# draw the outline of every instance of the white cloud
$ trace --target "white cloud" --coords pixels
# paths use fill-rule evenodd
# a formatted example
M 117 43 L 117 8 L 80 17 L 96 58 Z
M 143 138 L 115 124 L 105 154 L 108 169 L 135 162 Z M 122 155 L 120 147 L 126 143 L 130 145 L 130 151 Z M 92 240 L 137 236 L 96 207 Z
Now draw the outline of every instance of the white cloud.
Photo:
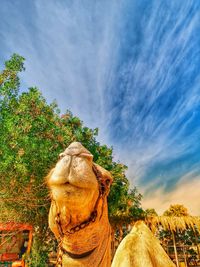
M 89 127 L 101 127 L 102 138 L 106 139 L 105 131 L 107 123 L 106 96 L 106 89 L 112 79 L 113 72 L 115 67 L 117 50 L 116 32 L 118 28 L 116 21 L 120 16 L 119 11 L 120 4 L 116 4 L 113 2 L 102 1 L 101 5 L 89 1 L 85 4 L 79 1 L 66 5 L 49 1 L 47 6 L 44 2 L 36 1 L 36 16 L 35 25 L 37 30 L 36 36 L 39 47 L 35 43 L 33 46 L 34 52 L 31 51 L 27 52 L 31 65 L 24 77 L 28 85 L 37 82 L 39 87 L 49 99 L 57 99 L 58 103 L 62 110 L 69 109 L 76 115 L 78 115 Z M 36 63 L 37 68 L 33 71 L 33 66 Z M 39 58 L 42 54 L 42 60 Z M 38 48 L 40 52 L 38 55 Z
M 121 129 L 127 129 L 126 134 L 122 138 L 122 146 L 116 140 L 117 153 L 129 167 L 128 176 L 136 183 L 140 183 L 140 179 L 152 165 L 170 161 L 174 161 L 185 155 L 193 154 L 198 145 L 198 140 L 200 133 L 199 127 L 195 127 L 191 123 L 195 116 L 200 103 L 200 80 L 199 76 L 191 77 L 197 67 L 197 54 L 199 37 L 195 38 L 199 24 L 199 13 L 195 12 L 191 16 L 191 10 L 193 10 L 195 3 L 191 1 L 179 6 L 177 3 L 171 3 L 169 8 L 163 8 L 163 3 L 155 1 L 152 7 L 153 11 L 149 17 L 145 17 L 141 16 L 143 42 L 141 43 L 140 52 L 136 58 L 130 58 L 129 62 L 121 70 L 121 74 L 126 83 L 125 103 L 121 112 Z M 188 132 L 193 127 L 193 131 Z
M 59 2 L 51 1 L 46 2 L 37 0 L 29 4 L 22 2 L 16 3 L 8 3 L 4 16 L 2 16 L 2 22 L 5 26 L 6 35 L 3 41 L 6 45 L 8 49 L 8 56 L 15 52 L 23 55 L 26 59 L 26 71 L 22 76 L 24 86 L 38 86 L 48 100 L 49 101 L 56 99 L 62 111 L 69 109 L 83 120 L 86 125 L 93 128 L 98 126 L 101 130 L 99 139 L 105 143 L 107 139 L 107 129 L 108 117 L 107 102 L 108 100 L 107 89 L 111 85 L 114 74 L 115 66 L 117 62 L 119 41 L 118 36 L 118 32 L 121 19 L 121 1 L 101 1 L 101 3 L 88 1 L 84 2 L 80 1 L 57 1 Z
M 187 174 L 183 177 L 172 191 L 167 193 L 161 188 L 155 190 L 152 194 L 147 197 L 144 196 L 144 198 L 142 202 L 142 205 L 144 209 L 151 208 L 155 208 L 159 215 L 162 215 L 164 211 L 168 209 L 171 204 L 181 204 L 188 208 L 189 213 L 194 216 L 200 216 L 200 176 L 193 177 L 193 172 Z

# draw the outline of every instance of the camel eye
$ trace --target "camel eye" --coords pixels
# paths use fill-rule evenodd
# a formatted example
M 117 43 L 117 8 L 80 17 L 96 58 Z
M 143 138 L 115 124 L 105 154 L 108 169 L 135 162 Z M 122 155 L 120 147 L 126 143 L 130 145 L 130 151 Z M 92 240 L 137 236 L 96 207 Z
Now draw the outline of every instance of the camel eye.
M 63 153 L 59 154 L 59 159 L 63 159 L 62 158 L 66 156 L 64 155 L 66 154 Z

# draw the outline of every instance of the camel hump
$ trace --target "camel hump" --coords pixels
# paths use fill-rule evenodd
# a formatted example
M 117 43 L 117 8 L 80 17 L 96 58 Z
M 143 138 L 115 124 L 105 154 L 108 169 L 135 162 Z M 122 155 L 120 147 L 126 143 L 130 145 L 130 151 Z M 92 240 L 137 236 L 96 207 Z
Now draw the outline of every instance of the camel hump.
M 123 239 L 118 248 L 115 255 L 112 263 L 112 267 L 175 267 L 175 266 L 165 251 L 160 244 L 159 240 L 155 237 L 151 231 L 143 221 L 139 221 L 135 223 L 135 224 L 130 233 Z

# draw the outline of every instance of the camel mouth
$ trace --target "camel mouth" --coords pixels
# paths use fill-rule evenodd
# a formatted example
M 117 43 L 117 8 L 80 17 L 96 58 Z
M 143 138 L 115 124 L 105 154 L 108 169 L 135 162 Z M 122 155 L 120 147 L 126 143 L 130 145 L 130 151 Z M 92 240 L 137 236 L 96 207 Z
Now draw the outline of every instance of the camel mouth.
M 62 187 L 67 191 L 73 191 L 79 189 L 80 189 L 82 188 L 69 182 L 67 182 L 58 186 Z
M 56 187 L 61 188 L 67 189 L 68 188 L 70 189 L 75 188 L 73 189 L 82 188 L 74 184 L 69 182 L 69 181 L 66 182 L 58 183 L 50 185 L 53 187 L 56 186 Z
M 94 181 L 90 181 L 89 179 L 87 180 L 84 176 L 83 178 L 79 177 L 79 179 L 71 181 L 68 177 L 62 176 L 50 176 L 48 180 L 47 179 L 47 184 L 49 188 L 53 190 L 55 188 L 62 190 L 63 189 L 73 189 L 71 188 L 78 189 L 96 189 L 96 182 L 98 181 L 96 176 L 95 174 L 96 180 Z
M 87 257 L 93 253 L 95 251 L 96 247 L 94 248 L 93 249 L 88 251 L 81 254 L 76 254 L 68 251 L 63 248 L 61 248 L 64 254 L 68 255 L 69 256 L 71 257 L 69 258 L 77 259 L 81 259 Z
M 58 176 L 60 177 L 56 177 L 56 179 L 50 179 L 48 180 L 48 184 L 50 188 L 53 187 L 63 187 L 68 186 L 79 187 L 75 185 L 71 183 L 70 183 L 66 177 Z

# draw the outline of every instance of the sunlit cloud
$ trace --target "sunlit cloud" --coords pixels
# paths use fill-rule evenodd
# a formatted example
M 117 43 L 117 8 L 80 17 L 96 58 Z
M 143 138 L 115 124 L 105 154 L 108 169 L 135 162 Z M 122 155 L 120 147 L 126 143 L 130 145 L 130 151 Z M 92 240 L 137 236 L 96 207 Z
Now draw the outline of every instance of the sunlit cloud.
M 199 45 L 200 41 L 200 1 L 160 1 L 156 0 L 146 1 L 64 1 L 24 1 L 10 1 L 2 0 L 0 13 L 1 17 L 0 32 L 1 41 L 0 58 L 2 62 L 14 52 L 21 54 L 26 58 L 26 72 L 22 74 L 22 91 L 31 86 L 38 86 L 49 102 L 56 100 L 62 113 L 68 109 L 81 118 L 88 127 L 99 127 L 99 140 L 114 147 L 114 158 L 126 163 L 129 168 L 127 173 L 132 185 L 138 185 L 148 198 L 151 191 L 164 196 L 168 194 L 167 189 L 177 185 L 184 174 L 190 172 L 200 161 L 200 145 L 199 141 L 200 131 L 200 77 L 199 73 L 200 59 Z M 192 182 L 197 183 L 198 178 Z
M 168 209 L 169 208 L 171 204 L 181 204 L 185 206 L 188 210 L 189 214 L 193 215 L 194 216 L 199 216 L 200 214 L 200 204 L 199 200 L 200 192 L 200 176 L 192 176 L 195 174 L 192 172 L 187 174 L 183 177 L 181 179 L 174 189 L 170 192 L 166 193 L 162 188 L 155 190 L 153 194 L 148 196 L 149 197 L 144 197 L 142 204 L 145 209 L 150 208 L 155 208 L 155 209 L 159 215 L 162 215 L 164 211 Z

